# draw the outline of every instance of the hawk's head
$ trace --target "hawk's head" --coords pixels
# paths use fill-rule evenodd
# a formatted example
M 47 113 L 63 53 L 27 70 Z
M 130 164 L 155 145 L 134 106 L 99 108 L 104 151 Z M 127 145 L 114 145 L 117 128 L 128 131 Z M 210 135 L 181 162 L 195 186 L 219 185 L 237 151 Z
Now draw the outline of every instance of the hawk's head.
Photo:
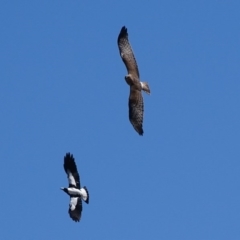
M 134 84 L 134 80 L 131 74 L 129 74 L 125 76 L 125 81 L 126 81 L 129 86 L 130 84 L 130 86 Z

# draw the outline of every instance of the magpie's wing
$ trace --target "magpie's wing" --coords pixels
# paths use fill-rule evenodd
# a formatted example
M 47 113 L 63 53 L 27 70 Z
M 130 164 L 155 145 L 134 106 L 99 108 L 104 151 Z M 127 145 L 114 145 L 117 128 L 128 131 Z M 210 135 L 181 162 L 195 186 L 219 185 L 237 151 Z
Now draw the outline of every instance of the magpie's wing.
M 79 175 L 77 169 L 77 167 L 75 163 L 75 160 L 72 154 L 68 153 L 67 153 L 64 158 L 64 169 L 67 175 L 69 183 L 69 187 L 71 187 L 73 186 L 79 189 L 80 189 L 80 180 Z
M 73 220 L 74 221 L 79 222 L 81 218 L 82 208 L 82 201 L 80 197 L 71 197 L 70 200 L 69 209 L 68 211 L 69 215 Z

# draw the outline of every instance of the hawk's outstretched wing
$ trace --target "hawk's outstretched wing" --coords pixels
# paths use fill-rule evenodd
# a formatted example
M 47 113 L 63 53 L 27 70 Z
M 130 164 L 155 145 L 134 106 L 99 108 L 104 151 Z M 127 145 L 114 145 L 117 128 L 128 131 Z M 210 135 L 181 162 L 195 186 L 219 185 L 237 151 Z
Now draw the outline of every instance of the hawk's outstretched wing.
M 127 69 L 129 75 L 130 74 L 138 79 L 140 78 L 139 73 L 137 63 L 133 53 L 133 51 L 130 44 L 128 40 L 128 36 L 127 29 L 124 25 L 122 28 L 118 37 L 118 45 L 120 53 L 120 55 Z
M 69 187 L 73 187 L 72 186 L 79 188 L 77 189 L 80 189 L 80 180 L 79 176 L 75 162 L 75 160 L 72 154 L 69 153 L 68 152 L 64 158 L 64 169 L 67 175 L 69 182 Z
M 68 212 L 70 216 L 74 221 L 79 222 L 81 217 L 82 209 L 82 202 L 80 197 L 71 197 L 70 200 L 69 208 Z
M 134 128 L 139 134 L 139 135 L 143 135 L 143 127 L 142 129 L 143 117 L 144 107 L 143 98 L 141 92 L 133 86 L 131 87 L 130 87 L 129 106 L 129 119 Z

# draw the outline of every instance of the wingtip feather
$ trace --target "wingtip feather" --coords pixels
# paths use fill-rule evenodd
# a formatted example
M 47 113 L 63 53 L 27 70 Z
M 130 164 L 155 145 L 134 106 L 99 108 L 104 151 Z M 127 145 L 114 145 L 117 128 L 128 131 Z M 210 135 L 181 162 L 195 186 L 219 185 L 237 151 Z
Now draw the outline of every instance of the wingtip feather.
M 121 29 L 121 30 L 118 37 L 118 42 L 121 38 L 128 37 L 128 34 L 127 29 L 124 25 Z
M 144 131 L 142 130 L 144 129 L 141 129 L 136 131 L 138 132 L 140 136 L 143 136 Z

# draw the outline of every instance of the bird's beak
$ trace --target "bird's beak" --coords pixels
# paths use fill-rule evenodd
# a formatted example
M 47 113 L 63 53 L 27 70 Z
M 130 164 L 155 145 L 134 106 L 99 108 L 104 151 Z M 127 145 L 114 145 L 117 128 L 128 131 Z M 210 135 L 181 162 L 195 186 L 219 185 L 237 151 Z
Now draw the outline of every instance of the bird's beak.
M 61 187 L 60 189 L 63 190 L 65 189 Z

